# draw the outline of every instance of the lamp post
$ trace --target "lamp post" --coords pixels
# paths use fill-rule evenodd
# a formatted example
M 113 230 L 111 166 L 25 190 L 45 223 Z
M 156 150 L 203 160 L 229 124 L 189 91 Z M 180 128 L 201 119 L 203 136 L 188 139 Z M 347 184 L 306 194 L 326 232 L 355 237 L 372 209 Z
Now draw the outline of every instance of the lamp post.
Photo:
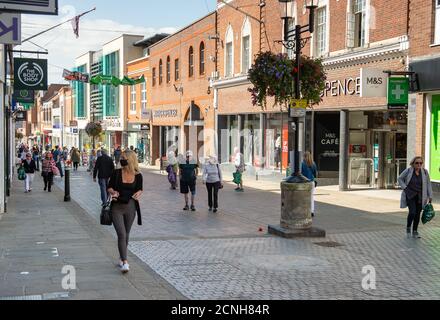
M 268 225 L 268 232 L 285 238 L 304 237 L 325 237 L 325 230 L 312 227 L 311 205 L 314 183 L 305 177 L 300 172 L 299 145 L 299 120 L 297 116 L 290 120 L 290 127 L 295 132 L 294 153 L 293 157 L 294 167 L 291 176 L 281 182 L 281 216 L 280 225 Z M 292 12 L 292 0 L 279 0 L 283 10 L 282 18 L 284 27 L 284 35 L 283 39 L 275 42 L 282 44 L 286 49 L 290 50 L 294 49 L 296 58 L 295 65 L 295 78 L 294 83 L 295 95 L 295 99 L 301 99 L 300 75 L 301 73 L 301 50 L 306 44 L 310 37 L 304 38 L 301 35 L 306 32 L 313 33 L 314 29 L 314 12 L 317 7 L 311 0 L 311 5 L 307 6 L 310 11 L 309 24 L 304 26 L 296 25 L 294 30 L 289 30 L 289 22 Z M 290 112 L 288 117 L 293 118 Z
M 312 0 L 311 1 L 307 8 L 310 12 L 309 17 L 309 24 L 303 26 L 296 24 L 295 29 L 293 30 L 289 30 L 289 21 L 292 17 L 292 5 L 293 0 L 278 0 L 282 8 L 282 14 L 281 19 L 283 20 L 284 30 L 283 40 L 275 41 L 281 44 L 288 50 L 294 50 L 296 68 L 294 85 L 295 99 L 301 99 L 301 93 L 300 81 L 301 71 L 301 50 L 307 43 L 311 37 L 302 37 L 302 34 L 307 32 L 311 34 L 314 32 L 315 11 L 317 7 Z M 300 174 L 299 140 L 299 118 L 297 117 L 291 119 L 291 128 L 295 131 L 294 154 L 294 164 L 291 176 L 285 180 L 286 182 L 293 183 L 301 183 L 309 181 Z
M 96 107 L 95 104 L 93 104 L 91 105 L 92 119 L 92 123 L 95 123 L 95 111 Z M 92 139 L 92 145 L 94 151 L 95 148 L 95 137 L 93 134 Z

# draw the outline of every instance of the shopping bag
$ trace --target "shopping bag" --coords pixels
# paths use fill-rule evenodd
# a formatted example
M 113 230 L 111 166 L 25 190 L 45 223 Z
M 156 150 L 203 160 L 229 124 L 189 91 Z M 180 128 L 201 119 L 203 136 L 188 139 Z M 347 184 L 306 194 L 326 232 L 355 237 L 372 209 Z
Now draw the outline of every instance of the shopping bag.
M 241 183 L 241 179 L 242 175 L 240 172 L 237 171 L 233 173 L 233 181 L 235 184 L 239 184 Z
M 101 225 L 112 225 L 112 199 L 110 196 L 108 200 L 102 207 L 100 217 L 100 221 Z
M 425 224 L 430 221 L 435 217 L 435 212 L 433 207 L 431 203 L 429 203 L 423 208 L 422 219 L 422 223 Z
M 22 181 L 26 179 L 26 175 L 25 170 L 23 166 L 21 166 L 18 170 L 18 179 Z

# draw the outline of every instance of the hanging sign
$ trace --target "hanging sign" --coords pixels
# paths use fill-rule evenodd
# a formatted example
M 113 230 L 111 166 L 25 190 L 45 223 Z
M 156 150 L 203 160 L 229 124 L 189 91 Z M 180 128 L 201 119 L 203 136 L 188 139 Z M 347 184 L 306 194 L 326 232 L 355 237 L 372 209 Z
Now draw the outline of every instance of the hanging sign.
M 23 121 L 27 121 L 27 111 L 22 110 L 18 110 L 17 112 L 16 110 L 15 117 L 15 121 L 18 122 Z
M 23 103 L 34 103 L 34 91 L 32 90 L 17 90 L 19 91 L 14 91 L 13 97 L 16 102 Z
M 89 83 L 89 76 L 88 74 L 75 71 L 70 71 L 66 69 L 64 69 L 63 72 L 63 78 L 67 81 L 77 81 Z
M 360 73 L 361 80 L 360 95 L 362 97 L 386 97 L 387 93 L 387 84 L 388 74 L 384 73 L 383 70 L 370 68 L 361 68 Z
M 25 0 L 27 1 L 21 0 L 0 0 L 0 11 L 6 11 L 23 13 L 38 14 L 43 14 L 58 15 L 58 0 Z
M 21 45 L 21 15 L 13 13 L 0 13 L 0 44 L 8 44 Z
M 14 90 L 47 90 L 47 60 L 43 59 L 16 58 L 14 59 Z
M 409 79 L 405 77 L 390 77 L 388 80 L 388 90 L 387 94 L 388 98 L 388 109 L 408 109 L 409 93 Z

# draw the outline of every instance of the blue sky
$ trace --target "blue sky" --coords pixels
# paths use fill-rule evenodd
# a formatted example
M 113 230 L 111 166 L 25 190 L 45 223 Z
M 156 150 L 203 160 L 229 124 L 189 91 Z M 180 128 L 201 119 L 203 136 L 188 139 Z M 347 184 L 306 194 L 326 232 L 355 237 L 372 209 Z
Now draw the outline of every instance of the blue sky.
M 123 1 L 109 0 L 59 0 L 59 16 L 33 15 L 22 15 L 22 37 L 26 38 L 88 10 L 96 6 L 96 10 L 82 17 L 80 21 L 80 35 L 78 39 L 74 36 L 70 22 L 32 40 L 33 43 L 27 42 L 17 49 L 28 50 L 42 50 L 38 46 L 48 49 L 49 83 L 64 83 L 62 76 L 62 68 L 71 69 L 74 65 L 75 58 L 88 51 L 99 50 L 103 44 L 117 37 L 122 33 L 137 34 L 147 37 L 157 33 L 172 33 L 215 10 L 216 6 L 216 0 L 127 0 Z
M 216 0 L 128 0 L 124 1 L 112 0 L 85 0 L 67 1 L 63 0 L 59 2 L 61 7 L 65 5 L 74 5 L 78 11 L 84 11 L 96 6 L 97 10 L 91 14 L 94 18 L 103 19 L 109 19 L 115 21 L 148 27 L 159 28 L 168 27 L 171 25 L 183 27 L 196 19 L 205 15 L 209 12 L 215 10 Z

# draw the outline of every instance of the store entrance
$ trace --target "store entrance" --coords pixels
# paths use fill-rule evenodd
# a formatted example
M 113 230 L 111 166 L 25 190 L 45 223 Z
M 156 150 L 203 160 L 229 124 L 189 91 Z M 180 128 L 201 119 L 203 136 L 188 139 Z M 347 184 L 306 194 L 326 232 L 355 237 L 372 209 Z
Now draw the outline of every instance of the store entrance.
M 399 176 L 405 169 L 407 165 L 407 133 L 401 132 L 393 132 L 373 131 L 373 150 L 374 172 L 375 185 L 380 189 L 394 189 L 399 188 L 397 180 Z
M 407 116 L 406 112 L 389 111 L 385 112 L 376 111 L 374 112 L 353 112 L 350 116 L 350 138 L 348 172 L 348 189 L 395 189 L 399 188 L 397 180 L 399 176 L 407 166 Z

